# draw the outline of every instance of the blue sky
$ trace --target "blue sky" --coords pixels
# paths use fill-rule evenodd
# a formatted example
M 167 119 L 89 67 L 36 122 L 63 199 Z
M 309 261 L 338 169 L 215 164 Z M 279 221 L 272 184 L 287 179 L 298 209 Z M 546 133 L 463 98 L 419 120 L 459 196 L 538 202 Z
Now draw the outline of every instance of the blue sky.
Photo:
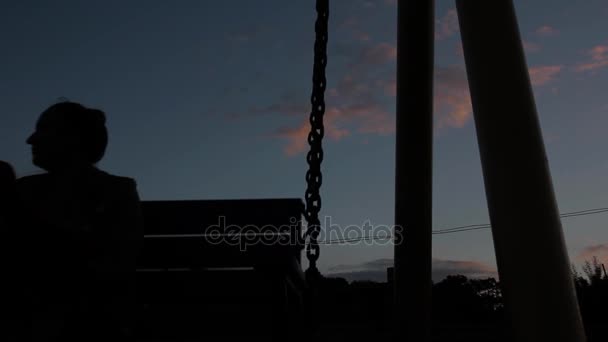
M 193 199 L 303 197 L 308 106 L 311 84 L 314 1 L 119 1 L 89 2 L 73 0 L 2 2 L 0 6 L 0 102 L 3 110 L 0 128 L 0 159 L 12 162 L 20 176 L 41 172 L 31 165 L 26 139 L 41 111 L 62 96 L 106 111 L 111 142 L 100 167 L 112 173 L 137 178 L 142 199 Z M 396 9 L 395 1 L 333 0 L 331 6 L 325 153 L 322 215 L 329 215 L 337 225 L 391 225 L 393 221 L 394 140 L 394 93 Z M 560 211 L 565 212 L 608 206 L 608 159 L 605 155 L 608 123 L 608 23 L 608 5 L 603 1 L 516 1 L 516 6 Z M 453 1 L 438 1 L 437 5 L 435 101 L 434 220 L 435 229 L 489 222 Z M 495 266 L 490 231 L 475 231 L 434 237 L 434 253 L 437 268 L 451 261 L 490 272 Z M 600 214 L 563 220 L 566 239 L 572 259 L 577 262 L 594 253 L 608 260 L 607 214 Z M 323 271 L 365 270 L 392 256 L 391 245 L 325 246 L 320 263 Z

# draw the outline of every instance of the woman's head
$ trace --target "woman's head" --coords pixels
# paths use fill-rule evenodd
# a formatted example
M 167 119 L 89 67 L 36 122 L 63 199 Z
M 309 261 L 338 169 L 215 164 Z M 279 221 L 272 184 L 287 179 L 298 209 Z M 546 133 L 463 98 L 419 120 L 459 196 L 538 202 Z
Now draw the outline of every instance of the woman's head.
M 77 103 L 65 101 L 52 105 L 42 113 L 38 120 L 34 133 L 26 140 L 32 147 L 33 163 L 38 166 L 48 171 L 53 171 L 67 168 L 92 165 L 101 160 L 105 152 L 108 140 L 107 130 L 105 124 L 105 115 L 103 111 L 89 108 Z

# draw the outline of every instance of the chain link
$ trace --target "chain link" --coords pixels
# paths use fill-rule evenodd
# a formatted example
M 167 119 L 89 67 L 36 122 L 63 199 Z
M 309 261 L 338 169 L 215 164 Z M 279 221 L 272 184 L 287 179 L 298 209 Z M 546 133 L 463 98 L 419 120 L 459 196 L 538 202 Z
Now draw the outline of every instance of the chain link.
M 322 183 L 321 165 L 323 158 L 322 140 L 324 135 L 323 119 L 325 111 L 325 102 L 324 95 L 326 87 L 326 77 L 325 72 L 327 61 L 328 24 L 329 14 L 329 0 L 316 0 L 317 17 L 315 25 L 315 33 L 313 77 L 313 86 L 311 98 L 312 109 L 310 116 L 311 131 L 308 136 L 308 142 L 310 146 L 310 150 L 307 155 L 307 161 L 309 168 L 306 174 L 307 189 L 305 195 L 306 206 L 305 217 L 308 224 L 306 235 L 307 239 L 306 252 L 310 270 L 317 271 L 316 263 L 320 253 L 318 238 L 321 229 L 319 215 L 321 208 L 321 201 L 320 190 Z

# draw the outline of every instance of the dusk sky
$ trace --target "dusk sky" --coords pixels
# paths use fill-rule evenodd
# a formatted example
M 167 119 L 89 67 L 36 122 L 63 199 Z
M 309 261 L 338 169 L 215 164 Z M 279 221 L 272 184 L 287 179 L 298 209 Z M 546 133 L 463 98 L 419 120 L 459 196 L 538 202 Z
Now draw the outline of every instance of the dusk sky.
M 1 1 L 0 6 L 0 101 L 3 111 L 0 122 L 0 158 L 13 164 L 19 176 L 42 172 L 31 164 L 29 147 L 25 143 L 39 114 L 61 97 L 106 111 L 110 136 L 108 152 L 98 167 L 114 174 L 136 178 L 142 199 L 304 198 L 308 123 L 315 18 L 314 1 L 245 0 L 115 1 L 39 1 Z M 322 216 L 331 216 L 331 222 L 342 227 L 350 225 L 393 225 L 394 216 L 396 0 L 331 0 L 325 151 Z M 608 1 L 515 0 L 516 7 L 560 213 L 608 207 L 608 134 Z M 436 13 L 434 192 L 434 230 L 489 222 L 454 1 L 437 0 Z M 490 230 L 473 231 L 434 236 L 435 275 L 450 271 L 472 275 L 493 274 L 496 267 Z M 322 246 L 321 272 L 383 271 L 392 257 L 393 247 L 388 243 Z M 570 257 L 577 265 L 594 254 L 608 262 L 608 213 L 563 219 L 563 226 Z

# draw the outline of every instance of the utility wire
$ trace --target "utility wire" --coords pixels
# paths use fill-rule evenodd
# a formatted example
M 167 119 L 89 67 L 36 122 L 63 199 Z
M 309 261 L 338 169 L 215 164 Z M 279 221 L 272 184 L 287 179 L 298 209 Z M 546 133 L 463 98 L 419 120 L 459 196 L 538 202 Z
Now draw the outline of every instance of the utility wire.
M 487 223 L 485 224 L 479 224 L 460 226 L 436 230 L 433 230 L 432 235 L 440 235 L 464 232 L 491 228 L 491 224 Z M 386 240 L 392 239 L 392 236 L 387 236 L 383 234 L 382 236 L 377 235 L 343 239 L 333 239 L 326 241 L 319 242 L 319 244 L 328 245 L 350 243 L 354 242 Z M 603 208 L 597 208 L 564 213 L 559 215 L 562 218 L 566 218 L 584 216 L 604 213 L 608 212 L 608 206 Z

